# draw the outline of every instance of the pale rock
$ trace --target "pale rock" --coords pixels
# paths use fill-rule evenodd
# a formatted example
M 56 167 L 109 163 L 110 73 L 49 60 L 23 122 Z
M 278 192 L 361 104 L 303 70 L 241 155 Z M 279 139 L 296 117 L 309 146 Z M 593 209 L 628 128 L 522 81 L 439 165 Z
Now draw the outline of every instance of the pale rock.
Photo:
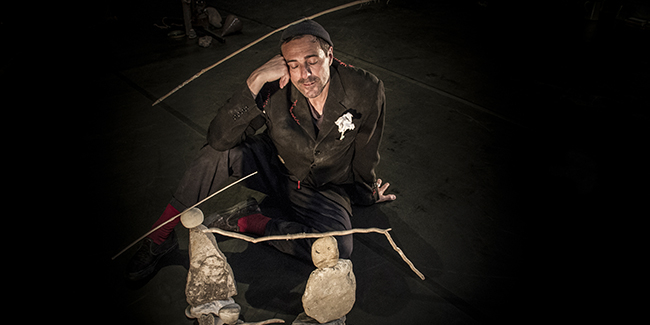
M 326 323 L 340 318 L 346 315 L 352 308 L 355 302 L 356 282 L 351 261 L 346 259 L 339 259 L 337 263 L 334 267 L 318 269 L 313 271 L 308 279 L 305 291 L 302 300 L 303 306 L 306 314 L 320 323 Z
M 183 226 L 189 229 L 193 228 L 199 225 L 203 222 L 204 218 L 203 212 L 199 209 L 197 208 L 193 208 L 188 211 L 182 214 L 180 218 L 181 218 L 181 222 Z
M 234 303 L 229 305 L 228 305 L 220 309 L 218 315 L 219 319 L 225 323 L 226 324 L 237 324 L 240 316 L 241 308 L 238 304 Z
M 204 233 L 203 230 L 208 229 L 203 225 L 199 225 L 189 230 L 190 234 L 189 252 L 190 258 L 190 267 L 188 273 L 185 293 L 187 301 L 191 306 L 197 306 L 218 300 L 225 300 L 237 294 L 233 272 L 224 255 L 219 249 L 215 238 L 212 233 Z
M 337 242 L 333 236 L 326 237 L 320 238 L 313 243 L 312 246 L 311 256 L 314 264 L 318 269 L 322 268 L 333 267 L 337 264 L 339 257 L 339 252 Z

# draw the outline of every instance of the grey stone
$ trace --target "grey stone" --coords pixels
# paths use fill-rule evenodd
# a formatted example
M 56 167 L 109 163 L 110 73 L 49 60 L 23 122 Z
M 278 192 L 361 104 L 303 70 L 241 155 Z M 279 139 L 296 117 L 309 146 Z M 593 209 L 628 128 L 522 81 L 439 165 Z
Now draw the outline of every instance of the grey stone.
M 210 24 L 216 28 L 221 28 L 222 26 L 222 22 L 221 24 L 222 19 L 221 15 L 219 13 L 215 8 L 211 7 L 207 7 L 206 9 L 205 7 L 205 12 L 207 13 L 209 21 Z
M 238 306 L 232 298 L 225 300 L 217 300 L 209 302 L 208 303 L 196 306 L 188 306 L 185 311 L 185 315 L 189 318 L 199 318 L 199 316 L 207 314 L 213 314 L 218 316 L 223 308 L 227 306 L 234 305 Z
M 205 314 L 207 315 L 201 315 L 198 320 L 199 324 L 200 325 L 216 325 L 215 319 L 213 315 L 209 314 Z
M 204 37 L 200 37 L 198 41 L 198 45 L 202 47 L 208 47 L 211 45 L 212 41 L 212 37 L 210 36 L 202 36 Z
M 190 265 L 188 273 L 185 293 L 187 301 L 191 306 L 197 306 L 218 300 L 225 300 L 237 294 L 233 272 L 224 255 L 219 249 L 215 238 L 212 233 L 203 233 L 203 229 L 207 229 L 204 225 L 200 225 L 190 230 L 190 241 L 189 245 Z
M 309 277 L 302 300 L 303 306 L 306 314 L 320 323 L 326 323 L 340 318 L 346 315 L 352 308 L 355 302 L 356 282 L 351 261 L 346 259 L 339 259 L 337 263 L 334 267 L 314 270 Z

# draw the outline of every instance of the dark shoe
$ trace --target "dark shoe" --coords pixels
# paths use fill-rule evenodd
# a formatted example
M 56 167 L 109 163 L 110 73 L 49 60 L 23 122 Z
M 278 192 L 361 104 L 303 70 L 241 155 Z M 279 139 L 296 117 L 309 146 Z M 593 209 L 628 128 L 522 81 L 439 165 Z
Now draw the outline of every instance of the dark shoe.
M 261 213 L 257 202 L 254 198 L 250 198 L 246 201 L 243 201 L 231 207 L 224 211 L 213 214 L 207 217 L 204 222 L 208 228 L 217 228 L 228 231 L 239 232 L 239 228 L 237 222 L 240 218 L 258 213 Z
M 175 234 L 175 231 L 172 231 L 169 237 L 160 245 L 154 243 L 152 239 L 148 238 L 143 239 L 140 247 L 128 263 L 126 273 L 126 278 L 132 281 L 142 280 L 153 273 L 157 264 L 163 256 L 178 247 L 178 241 Z

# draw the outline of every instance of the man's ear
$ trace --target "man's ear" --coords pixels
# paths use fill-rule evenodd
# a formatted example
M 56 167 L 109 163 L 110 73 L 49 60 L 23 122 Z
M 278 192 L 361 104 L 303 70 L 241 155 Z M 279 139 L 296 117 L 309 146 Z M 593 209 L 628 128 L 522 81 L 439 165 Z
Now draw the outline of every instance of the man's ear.
M 331 66 L 333 62 L 334 57 L 333 56 L 333 46 L 330 46 L 328 50 L 327 55 L 330 61 L 330 64 L 329 65 Z

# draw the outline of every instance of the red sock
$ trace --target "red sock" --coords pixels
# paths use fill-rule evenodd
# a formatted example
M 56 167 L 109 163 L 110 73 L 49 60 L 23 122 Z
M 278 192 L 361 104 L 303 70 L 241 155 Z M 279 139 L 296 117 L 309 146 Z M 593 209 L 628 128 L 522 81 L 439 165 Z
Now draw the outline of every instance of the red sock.
M 168 223 L 159 229 L 147 236 L 153 240 L 155 244 L 161 245 L 173 230 L 180 220 L 180 218 L 176 218 L 176 219 Z M 155 228 L 159 225 L 163 223 L 173 217 L 180 213 L 170 204 L 168 204 L 162 215 L 159 218 L 154 224 L 151 229 Z
M 258 235 L 264 235 L 265 230 L 266 226 L 270 219 L 270 218 L 265 216 L 261 214 L 254 214 L 244 217 L 240 218 L 238 221 L 238 225 L 240 232 L 245 233 L 250 233 Z

